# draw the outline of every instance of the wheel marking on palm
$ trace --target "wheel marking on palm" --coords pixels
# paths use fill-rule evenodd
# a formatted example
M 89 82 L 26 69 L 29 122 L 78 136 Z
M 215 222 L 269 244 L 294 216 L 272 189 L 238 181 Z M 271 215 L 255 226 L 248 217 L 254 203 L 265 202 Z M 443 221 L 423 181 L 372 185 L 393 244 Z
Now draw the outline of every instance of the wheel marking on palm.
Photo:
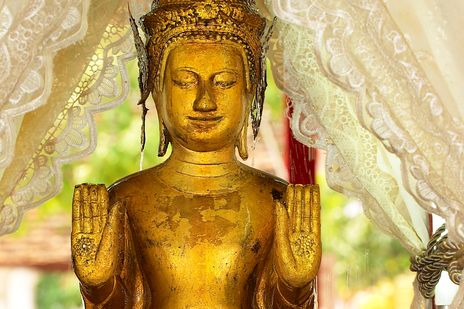
M 75 253 L 79 256 L 86 257 L 91 260 L 94 260 L 97 252 L 97 247 L 93 238 L 83 236 L 83 237 L 78 238 L 74 244 L 73 248 Z

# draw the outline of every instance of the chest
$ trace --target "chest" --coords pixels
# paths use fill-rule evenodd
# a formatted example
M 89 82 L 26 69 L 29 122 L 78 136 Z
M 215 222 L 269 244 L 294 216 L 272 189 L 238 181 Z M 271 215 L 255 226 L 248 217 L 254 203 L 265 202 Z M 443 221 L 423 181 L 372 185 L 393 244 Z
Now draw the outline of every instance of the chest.
M 151 265 L 151 269 L 162 269 L 163 274 L 180 272 L 185 273 L 185 269 L 189 269 L 193 272 L 201 272 L 200 276 L 205 276 L 212 271 L 217 275 L 223 270 L 228 270 L 235 273 L 241 272 L 250 273 L 256 264 L 267 253 L 273 234 L 273 218 L 272 207 L 262 200 L 258 201 L 239 192 L 212 196 L 176 195 L 167 196 L 161 194 L 145 199 L 144 207 L 132 207 L 128 212 L 133 235 L 143 259 L 142 263 Z

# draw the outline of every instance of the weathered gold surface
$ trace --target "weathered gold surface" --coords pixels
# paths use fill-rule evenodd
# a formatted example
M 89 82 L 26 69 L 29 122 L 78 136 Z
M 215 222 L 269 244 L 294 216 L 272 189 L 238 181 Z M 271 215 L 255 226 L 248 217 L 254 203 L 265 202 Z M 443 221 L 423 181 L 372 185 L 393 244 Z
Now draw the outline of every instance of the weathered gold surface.
M 257 80 L 250 77 L 250 63 L 242 45 L 234 41 L 196 38 L 172 44 L 163 64 L 163 82 L 152 90 L 159 116 L 165 144 L 172 142 L 172 154 L 165 163 L 122 179 L 107 190 L 103 185 L 76 185 L 73 203 L 72 253 L 75 272 L 81 283 L 81 289 L 87 308 L 310 308 L 314 299 L 313 282 L 318 270 L 321 256 L 319 191 L 317 186 L 288 185 L 282 180 L 241 164 L 235 159 L 235 147 L 242 157 L 246 157 L 246 129 Z

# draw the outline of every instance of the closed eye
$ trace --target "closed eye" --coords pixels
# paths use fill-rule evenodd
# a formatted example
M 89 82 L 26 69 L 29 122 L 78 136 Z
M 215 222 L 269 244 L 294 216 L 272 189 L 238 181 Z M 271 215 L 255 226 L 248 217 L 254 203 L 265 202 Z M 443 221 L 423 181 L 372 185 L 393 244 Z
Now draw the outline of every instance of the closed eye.
M 196 81 L 188 81 L 176 80 L 174 79 L 172 80 L 175 85 L 180 87 L 183 88 L 190 88 L 194 87 L 197 83 Z
M 215 86 L 221 88 L 226 89 L 231 87 L 236 84 L 236 83 L 235 79 L 234 81 L 219 81 L 215 82 Z
M 213 76 L 212 82 L 213 86 L 222 89 L 227 89 L 233 87 L 237 82 L 237 77 L 235 73 L 229 72 L 220 72 Z
M 198 77 L 196 73 L 188 70 L 183 69 L 181 70 L 175 71 L 172 75 L 172 82 L 177 86 L 181 88 L 191 88 L 197 85 L 198 83 Z

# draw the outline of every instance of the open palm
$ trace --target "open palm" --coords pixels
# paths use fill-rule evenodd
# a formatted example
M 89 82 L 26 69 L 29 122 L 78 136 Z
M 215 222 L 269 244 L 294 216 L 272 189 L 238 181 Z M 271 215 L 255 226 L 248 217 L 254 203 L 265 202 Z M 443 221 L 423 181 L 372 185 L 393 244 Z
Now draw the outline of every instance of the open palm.
M 285 202 L 276 199 L 275 256 L 276 254 L 276 268 L 279 278 L 292 287 L 302 287 L 310 283 L 316 276 L 319 269 L 321 257 L 320 220 L 320 208 L 319 187 L 316 185 L 296 185 L 288 184 Z
M 122 207 L 119 202 L 113 206 L 109 212 L 108 193 L 104 185 L 97 185 L 83 184 L 75 187 L 73 199 L 73 208 L 72 231 L 71 242 L 73 263 L 74 271 L 83 285 L 88 286 L 99 286 L 111 280 L 117 267 L 121 248 L 120 241 L 117 239 L 122 235 L 123 223 L 123 218 Z

